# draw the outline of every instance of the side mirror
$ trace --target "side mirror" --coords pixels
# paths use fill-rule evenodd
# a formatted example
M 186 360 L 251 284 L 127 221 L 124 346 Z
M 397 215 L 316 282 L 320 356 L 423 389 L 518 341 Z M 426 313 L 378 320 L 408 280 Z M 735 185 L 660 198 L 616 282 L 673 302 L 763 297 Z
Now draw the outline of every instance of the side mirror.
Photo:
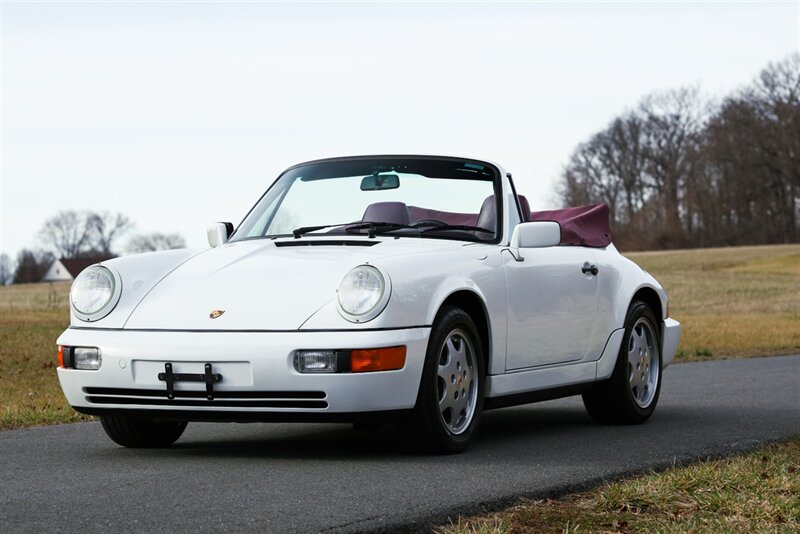
M 229 222 L 216 222 L 208 226 L 207 231 L 207 237 L 209 245 L 213 248 L 221 245 L 227 242 L 230 236 L 233 232 L 233 224 Z
M 561 241 L 561 228 L 559 223 L 552 221 L 537 221 L 518 224 L 514 229 L 511 238 L 510 251 L 517 261 L 524 261 L 519 252 L 519 248 L 539 248 L 555 246 L 559 245 Z

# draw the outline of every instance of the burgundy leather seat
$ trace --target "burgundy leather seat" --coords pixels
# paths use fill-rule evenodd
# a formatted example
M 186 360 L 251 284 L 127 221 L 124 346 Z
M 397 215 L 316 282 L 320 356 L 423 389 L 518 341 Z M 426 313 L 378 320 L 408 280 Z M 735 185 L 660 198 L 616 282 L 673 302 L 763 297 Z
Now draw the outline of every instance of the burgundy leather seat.
M 526 197 L 522 195 L 518 195 L 520 206 L 522 213 L 522 222 L 531 222 L 531 211 L 529 203 Z
M 408 208 L 404 202 L 378 202 L 369 205 L 366 209 L 362 218 L 362 222 L 386 222 L 406 225 L 410 224 L 410 216 Z
M 477 221 L 476 226 L 494 231 L 495 229 L 496 213 L 495 196 L 491 195 L 484 200 Z

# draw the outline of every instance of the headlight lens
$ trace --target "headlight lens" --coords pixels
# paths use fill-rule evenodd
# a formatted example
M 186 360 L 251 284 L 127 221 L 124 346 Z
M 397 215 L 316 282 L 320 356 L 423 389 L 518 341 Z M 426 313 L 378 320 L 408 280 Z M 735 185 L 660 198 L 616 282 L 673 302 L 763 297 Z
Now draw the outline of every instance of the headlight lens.
M 382 273 L 375 267 L 368 265 L 361 265 L 351 270 L 341 282 L 337 292 L 339 306 L 345 318 L 354 322 L 361 322 L 372 319 L 380 312 L 388 300 L 386 281 Z
M 70 293 L 70 299 L 74 310 L 85 320 L 99 319 L 94 316 L 103 311 L 109 312 L 111 308 L 104 310 L 111 302 L 113 297 L 118 294 L 114 276 L 108 268 L 96 265 L 83 270 L 73 283 Z

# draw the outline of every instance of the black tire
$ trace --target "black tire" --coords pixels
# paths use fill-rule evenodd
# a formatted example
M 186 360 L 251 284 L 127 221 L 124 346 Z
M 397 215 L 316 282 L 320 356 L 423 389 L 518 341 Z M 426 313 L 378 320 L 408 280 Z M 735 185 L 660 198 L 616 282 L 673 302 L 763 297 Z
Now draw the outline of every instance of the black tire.
M 121 415 L 100 416 L 102 426 L 107 435 L 116 443 L 122 446 L 134 448 L 152 448 L 167 447 L 173 444 L 183 433 L 187 425 L 187 421 L 158 421 Z
M 589 390 L 583 394 L 584 405 L 590 415 L 596 422 L 608 424 L 622 424 L 626 425 L 643 423 L 651 416 L 656 406 L 660 392 L 662 368 L 660 332 L 657 319 L 648 305 L 636 299 L 629 307 L 625 323 L 625 332 L 614 370 L 610 379 L 596 384 Z M 644 339 L 645 347 L 641 346 Z
M 447 454 L 462 452 L 468 447 L 477 430 L 483 409 L 485 378 L 485 359 L 480 337 L 474 322 L 468 314 L 461 308 L 446 306 L 438 313 L 430 335 L 422 376 L 415 408 L 404 424 L 409 435 L 415 445 L 428 452 Z M 449 384 L 442 378 L 441 373 L 449 374 Z M 442 408 L 440 398 L 444 403 L 450 407 Z

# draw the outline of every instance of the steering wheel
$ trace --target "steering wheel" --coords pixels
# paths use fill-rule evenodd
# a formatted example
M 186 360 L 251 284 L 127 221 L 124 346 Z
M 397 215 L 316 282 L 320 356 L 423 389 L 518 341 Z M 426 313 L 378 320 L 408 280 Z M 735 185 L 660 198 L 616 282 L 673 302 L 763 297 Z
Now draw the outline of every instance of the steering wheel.
M 425 226 L 437 227 L 442 226 L 447 226 L 448 224 L 444 222 L 439 220 L 429 219 L 421 219 L 411 223 L 411 226 L 415 228 Z

